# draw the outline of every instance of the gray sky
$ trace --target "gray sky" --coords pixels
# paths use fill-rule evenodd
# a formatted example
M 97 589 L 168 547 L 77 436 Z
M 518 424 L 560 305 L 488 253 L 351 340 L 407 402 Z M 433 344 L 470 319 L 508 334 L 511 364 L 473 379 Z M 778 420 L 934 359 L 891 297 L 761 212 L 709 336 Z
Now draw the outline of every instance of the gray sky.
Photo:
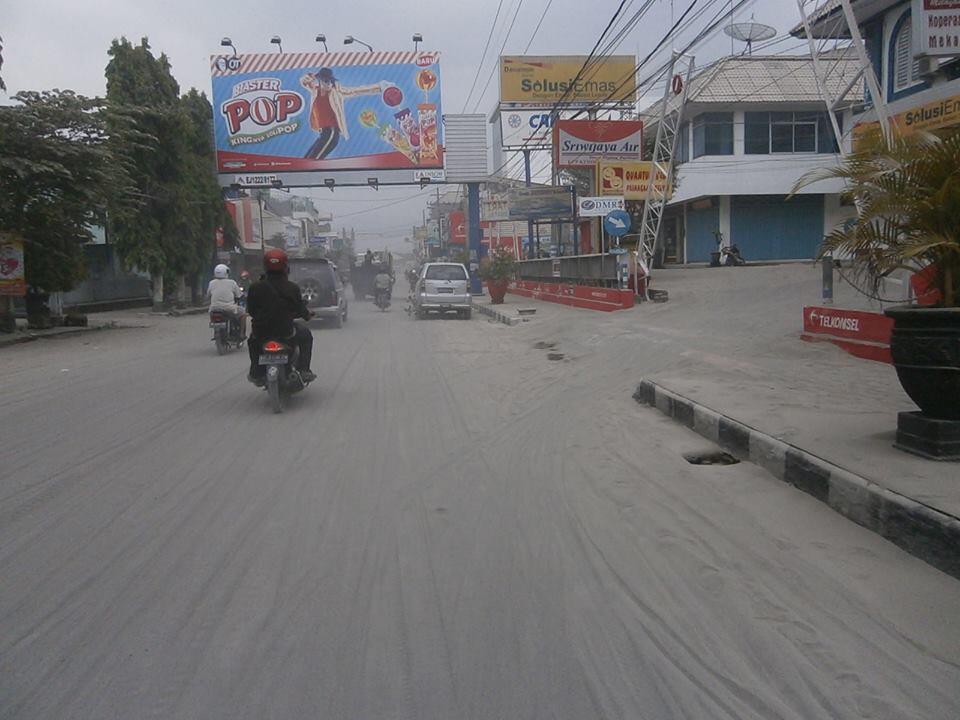
M 408 2 L 377 0 L 347 0 L 342 2 L 238 0 L 229 3 L 177 0 L 142 2 L 135 0 L 7 0 L 0 25 L 5 61 L 2 72 L 10 94 L 23 89 L 68 88 L 89 96 L 105 93 L 106 52 L 112 40 L 123 35 L 135 42 L 146 35 L 154 51 L 167 53 L 182 91 L 195 87 L 210 95 L 209 56 L 220 52 L 219 38 L 230 35 L 240 53 L 275 51 L 268 39 L 275 34 L 281 36 L 285 52 L 316 49 L 315 34 L 325 33 L 330 51 L 341 50 L 343 37 L 350 33 L 381 50 L 412 48 L 411 35 L 418 31 L 425 37 L 421 48 L 441 51 L 442 106 L 445 113 L 462 112 L 497 8 L 498 0 L 416 0 Z M 317 198 L 321 210 L 335 213 L 335 225 L 355 226 L 360 246 L 382 247 L 385 240 L 402 247 L 402 239 L 419 220 L 429 192 L 420 193 L 415 189 L 340 189 L 333 196 L 328 190 L 299 191 Z M 619 0 L 553 0 L 528 54 L 588 54 L 619 4 Z M 522 54 L 549 0 L 505 0 L 474 95 L 465 111 L 491 112 L 497 100 L 498 84 L 495 73 L 477 106 L 477 99 L 492 70 L 518 6 L 515 23 L 503 49 L 503 54 Z M 671 1 L 659 0 L 616 51 L 644 56 L 670 27 Z M 757 0 L 739 15 L 773 25 L 781 35 L 800 19 L 794 0 Z M 730 39 L 720 34 L 696 52 L 699 66 L 730 52 Z M 776 53 L 799 45 L 792 38 L 769 49 Z M 691 0 L 674 0 L 674 17 L 679 17 Z M 626 17 L 642 6 L 641 0 L 627 1 Z M 721 8 L 720 2 L 707 13 L 711 17 Z M 699 8 L 709 0 L 698 0 Z

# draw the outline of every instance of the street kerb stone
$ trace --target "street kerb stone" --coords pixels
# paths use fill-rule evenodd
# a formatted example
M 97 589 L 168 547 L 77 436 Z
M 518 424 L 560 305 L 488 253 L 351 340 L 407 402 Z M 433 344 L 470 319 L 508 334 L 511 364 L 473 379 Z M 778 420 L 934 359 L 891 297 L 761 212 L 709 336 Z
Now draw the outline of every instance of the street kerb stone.
M 852 521 L 882 536 L 904 550 L 948 574 L 960 580 L 960 519 L 890 490 L 823 459 L 741 423 L 664 388 L 652 381 L 643 378 L 632 396 L 639 403 L 654 407 L 734 454 L 748 459 L 766 470 L 775 477 L 796 487 Z M 692 424 L 687 422 L 692 410 Z

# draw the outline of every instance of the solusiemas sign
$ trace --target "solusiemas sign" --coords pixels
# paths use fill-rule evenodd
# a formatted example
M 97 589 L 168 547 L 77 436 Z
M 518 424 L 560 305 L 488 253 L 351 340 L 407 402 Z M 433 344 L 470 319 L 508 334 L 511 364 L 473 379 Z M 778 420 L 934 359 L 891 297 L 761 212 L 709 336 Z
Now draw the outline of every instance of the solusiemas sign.
M 561 103 L 566 107 L 579 107 L 596 104 L 615 105 L 634 102 L 636 97 L 635 60 L 634 56 L 608 56 L 599 60 L 582 56 L 502 56 L 500 63 L 500 103 L 539 107 Z
M 639 121 L 618 121 L 560 120 L 555 122 L 553 144 L 556 166 L 565 168 L 582 167 L 593 167 L 598 160 L 640 160 L 643 141 L 643 123 Z

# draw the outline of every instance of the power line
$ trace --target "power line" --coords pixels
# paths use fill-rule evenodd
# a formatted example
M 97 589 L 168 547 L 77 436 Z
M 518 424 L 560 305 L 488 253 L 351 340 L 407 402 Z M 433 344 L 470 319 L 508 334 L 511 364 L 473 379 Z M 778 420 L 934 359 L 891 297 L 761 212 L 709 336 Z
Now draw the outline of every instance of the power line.
M 477 84 L 494 31 L 495 30 L 503 2 L 503 0 L 499 0 L 497 10 L 492 24 L 488 36 L 472 85 L 461 112 L 464 113 Z
M 548 0 L 548 1 L 534 30 L 523 52 L 525 54 L 526 54 L 534 40 L 552 4 L 553 0 Z
M 476 112 L 480 105 L 494 75 L 499 67 L 500 58 L 512 32 L 516 20 L 524 0 L 519 0 L 517 7 L 505 36 L 496 60 L 493 66 L 482 91 L 474 106 L 473 111 Z

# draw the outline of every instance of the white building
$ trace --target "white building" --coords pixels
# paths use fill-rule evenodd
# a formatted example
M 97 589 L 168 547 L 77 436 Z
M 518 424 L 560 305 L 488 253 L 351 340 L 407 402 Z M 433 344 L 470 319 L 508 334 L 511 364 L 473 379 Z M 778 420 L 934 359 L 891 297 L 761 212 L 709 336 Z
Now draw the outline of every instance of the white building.
M 795 197 L 787 198 L 797 181 L 809 171 L 836 163 L 840 156 L 825 104 L 820 97 L 811 60 L 805 56 L 740 56 L 723 58 L 691 79 L 678 145 L 676 161 L 676 188 L 664 215 L 662 230 L 666 262 L 688 263 L 708 261 L 720 238 L 724 244 L 736 244 L 748 261 L 814 258 L 825 234 L 853 214 L 853 208 L 840 205 L 841 182 L 825 181 L 803 188 Z M 856 78 L 857 66 L 852 56 L 841 52 L 823 59 L 833 67 L 830 82 L 836 85 L 835 95 Z M 836 113 L 844 136 L 843 145 L 848 146 L 852 107 Z M 646 111 L 648 136 L 656 132 L 656 105 Z M 850 94 L 862 100 L 862 89 Z

